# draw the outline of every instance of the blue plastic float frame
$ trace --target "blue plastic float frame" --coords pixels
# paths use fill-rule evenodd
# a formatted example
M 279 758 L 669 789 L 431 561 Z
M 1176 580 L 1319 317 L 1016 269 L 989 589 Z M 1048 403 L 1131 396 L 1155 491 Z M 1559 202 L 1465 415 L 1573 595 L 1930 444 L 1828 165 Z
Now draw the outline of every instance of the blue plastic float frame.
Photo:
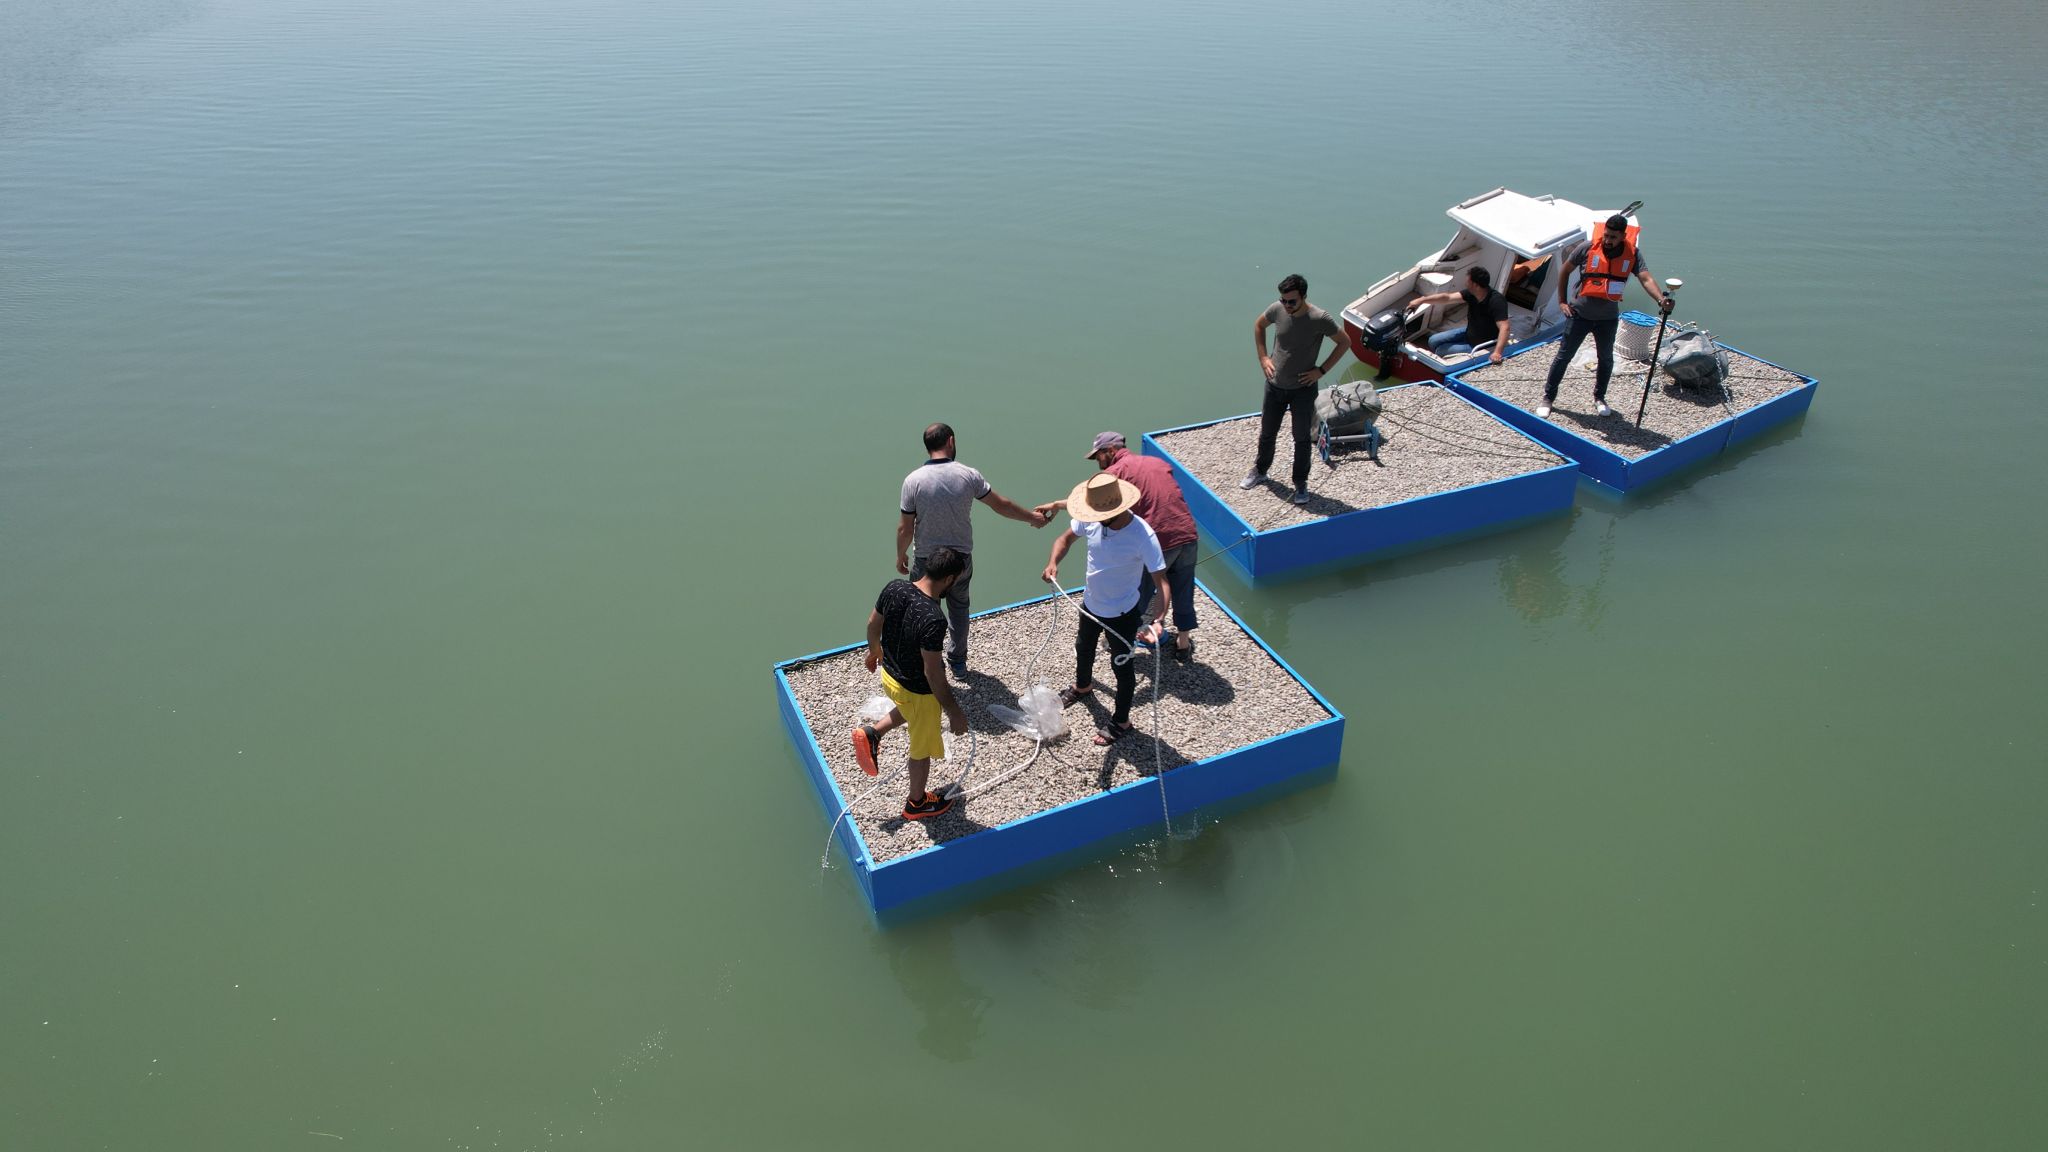
M 1146 433 L 1142 438 L 1143 453 L 1163 458 L 1171 467 L 1195 521 L 1227 550 L 1220 554 L 1252 582 L 1354 565 L 1506 529 L 1545 516 L 1563 514 L 1572 506 L 1580 472 L 1570 459 L 1537 471 L 1259 532 L 1154 438 L 1259 415 L 1251 413 Z M 1535 447 L 1553 450 L 1477 403 L 1472 405 Z M 1382 391 L 1447 385 L 1413 383 L 1393 386 Z M 1472 404 L 1470 399 L 1452 389 L 1459 401 Z
M 1795 389 L 1637 458 L 1622 455 L 1557 423 L 1543 419 L 1463 379 L 1485 365 L 1479 363 L 1451 374 L 1447 380 L 1462 396 L 1573 461 L 1590 481 L 1624 495 L 1700 464 L 1757 435 L 1799 417 L 1810 408 L 1819 380 L 1725 344 L 1728 351 L 1790 372 L 1806 382 Z M 1655 326 L 1657 318 L 1634 310 L 1623 315 L 1623 321 Z M 1554 348 L 1557 338 L 1512 353 L 1509 358 Z M 1636 387 L 1623 399 L 1639 401 L 1641 378 L 1636 376 Z M 1610 391 L 1622 381 L 1618 375 L 1610 382 Z
M 1129 840 L 1132 834 L 1162 825 L 1158 783 L 1149 775 L 1098 794 L 876 864 L 853 820 L 839 821 L 834 833 L 876 918 L 892 921 L 1026 882 L 1103 853 Z M 1341 755 L 1344 716 L 1197 579 L 1197 587 L 1330 714 L 1328 718 L 1227 752 L 1166 770 L 1165 780 L 1172 816 L 1236 808 L 1332 777 Z M 847 803 L 789 686 L 786 669 L 861 648 L 858 642 L 775 664 L 775 683 L 783 725 L 829 820 Z M 1045 602 L 1047 595 L 976 613 L 976 618 Z

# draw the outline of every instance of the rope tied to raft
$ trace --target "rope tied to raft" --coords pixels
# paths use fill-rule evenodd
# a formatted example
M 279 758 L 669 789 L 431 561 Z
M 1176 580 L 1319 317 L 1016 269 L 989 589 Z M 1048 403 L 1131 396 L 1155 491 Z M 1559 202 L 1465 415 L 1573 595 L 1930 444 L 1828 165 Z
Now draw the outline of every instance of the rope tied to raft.
M 1045 742 L 1042 736 L 1035 737 L 1031 754 L 1016 766 L 973 788 L 965 786 L 974 767 L 977 748 L 972 726 L 967 731 L 969 746 L 968 762 L 957 779 L 946 787 L 958 802 L 986 793 L 1016 777 L 1036 764 Z M 1160 713 L 1161 680 L 1163 675 L 1163 645 L 1159 637 L 1152 644 L 1155 663 L 1152 688 L 1153 739 L 1155 755 L 1155 771 L 1162 811 L 1162 822 L 1170 839 L 1175 837 L 1164 776 L 1162 728 Z M 846 802 L 828 825 L 820 869 L 828 869 L 831 844 L 839 824 L 861 804 L 907 769 L 909 759 L 906 755 L 902 763 L 862 793 Z M 1050 610 L 1047 628 L 1025 669 L 1024 681 L 1029 685 L 1037 664 L 1058 628 L 1059 605 L 1072 597 L 1066 589 L 1055 586 L 1056 595 L 1048 600 Z M 1135 638 L 1123 636 L 1082 604 L 1074 605 L 1076 612 L 1096 621 L 1108 634 L 1123 642 L 1125 652 L 1111 655 L 1114 664 L 1125 664 L 1138 657 Z

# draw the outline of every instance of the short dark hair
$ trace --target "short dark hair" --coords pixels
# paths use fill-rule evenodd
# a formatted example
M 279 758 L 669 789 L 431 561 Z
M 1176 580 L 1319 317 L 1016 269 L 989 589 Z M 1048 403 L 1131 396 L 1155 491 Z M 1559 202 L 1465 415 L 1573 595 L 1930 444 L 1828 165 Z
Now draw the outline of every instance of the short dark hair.
M 923 443 L 928 452 L 934 452 L 944 447 L 946 443 L 954 438 L 955 434 L 951 426 L 943 422 L 934 422 L 923 431 Z
M 1489 271 L 1482 267 L 1473 267 L 1466 272 L 1472 282 L 1482 287 L 1491 288 L 1491 276 Z
M 923 563 L 923 575 L 934 580 L 941 580 L 959 576 L 965 571 L 967 563 L 966 555 L 950 547 L 941 546 L 934 549 Z
M 1278 285 L 1278 292 L 1283 295 L 1293 292 L 1306 296 L 1308 286 L 1306 280 L 1298 274 L 1290 274 L 1281 280 Z
M 1620 213 L 1616 213 L 1608 218 L 1605 223 L 1607 229 L 1618 232 L 1625 231 L 1629 224 L 1628 217 Z

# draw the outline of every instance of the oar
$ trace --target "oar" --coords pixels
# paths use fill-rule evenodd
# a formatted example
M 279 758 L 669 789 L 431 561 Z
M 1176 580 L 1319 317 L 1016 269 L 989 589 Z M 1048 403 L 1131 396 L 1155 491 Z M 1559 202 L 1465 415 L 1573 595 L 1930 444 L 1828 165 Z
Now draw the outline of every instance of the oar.
M 1646 410 L 1647 400 L 1658 363 L 1658 357 L 1661 352 L 1661 345 L 1671 309 L 1667 307 L 1660 310 L 1660 318 L 1655 345 L 1646 376 L 1635 426 L 1640 427 Z M 1676 278 L 1665 280 L 1666 300 L 1675 306 L 1675 293 L 1683 286 L 1683 280 Z

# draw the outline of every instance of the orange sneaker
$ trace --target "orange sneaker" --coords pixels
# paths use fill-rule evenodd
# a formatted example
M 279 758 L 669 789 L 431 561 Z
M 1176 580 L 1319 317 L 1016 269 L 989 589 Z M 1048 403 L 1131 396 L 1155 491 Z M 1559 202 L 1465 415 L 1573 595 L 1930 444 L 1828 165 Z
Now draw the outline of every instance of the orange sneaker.
M 879 737 L 875 735 L 869 727 L 864 725 L 854 729 L 851 736 L 857 761 L 860 768 L 867 776 L 878 776 L 878 766 L 876 755 L 879 745 Z

